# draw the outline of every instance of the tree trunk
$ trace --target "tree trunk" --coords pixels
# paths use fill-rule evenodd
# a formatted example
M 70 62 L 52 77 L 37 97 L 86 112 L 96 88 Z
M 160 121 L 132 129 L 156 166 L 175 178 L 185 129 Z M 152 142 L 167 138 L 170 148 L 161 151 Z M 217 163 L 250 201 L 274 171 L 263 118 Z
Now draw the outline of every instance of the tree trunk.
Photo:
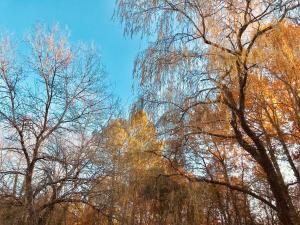
M 276 205 L 278 209 L 278 216 L 282 224 L 287 225 L 299 225 L 300 223 L 300 219 L 298 214 L 295 208 L 289 195 L 288 190 L 282 179 L 276 173 L 269 159 L 268 159 L 266 154 L 263 154 L 261 163 L 260 164 L 264 170 L 267 176 L 268 181 L 272 192 L 276 201 Z
M 238 117 L 240 121 L 240 125 L 249 138 L 250 137 L 256 147 L 250 145 L 244 141 L 242 134 L 239 130 L 237 126 L 237 122 L 234 116 L 232 122 L 232 126 L 237 136 L 237 140 L 244 149 L 251 154 L 254 160 L 261 166 L 265 173 L 272 192 L 276 202 L 277 214 L 279 219 L 283 225 L 300 225 L 300 218 L 293 204 L 286 185 L 284 181 L 280 170 L 277 172 L 268 154 L 263 141 L 255 134 L 248 124 L 243 111 L 239 111 Z
M 34 205 L 33 196 L 32 183 L 33 167 L 29 167 L 25 178 L 25 205 L 27 212 L 26 224 L 29 225 L 38 225 L 38 220 L 35 209 Z

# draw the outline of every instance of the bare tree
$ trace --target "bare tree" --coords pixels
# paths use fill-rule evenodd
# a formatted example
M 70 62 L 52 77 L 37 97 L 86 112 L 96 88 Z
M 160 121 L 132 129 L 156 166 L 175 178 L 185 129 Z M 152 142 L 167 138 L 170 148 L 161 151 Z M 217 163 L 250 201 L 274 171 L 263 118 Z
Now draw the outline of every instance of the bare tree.
M 87 202 L 92 182 L 96 176 L 103 176 L 100 166 L 95 166 L 91 160 L 92 147 L 90 138 L 94 129 L 108 118 L 112 104 L 111 97 L 107 91 L 104 73 L 99 56 L 94 48 L 81 45 L 73 47 L 68 43 L 67 36 L 54 28 L 47 32 L 42 26 L 38 26 L 35 31 L 25 40 L 26 46 L 22 48 L 22 58 L 18 53 L 8 38 L 4 37 L 1 42 L 0 55 L 0 112 L 2 139 L 1 154 L 5 155 L 6 159 L 1 166 L 1 196 L 15 199 L 26 211 L 26 223 L 32 225 L 45 224 L 56 204 L 67 202 Z

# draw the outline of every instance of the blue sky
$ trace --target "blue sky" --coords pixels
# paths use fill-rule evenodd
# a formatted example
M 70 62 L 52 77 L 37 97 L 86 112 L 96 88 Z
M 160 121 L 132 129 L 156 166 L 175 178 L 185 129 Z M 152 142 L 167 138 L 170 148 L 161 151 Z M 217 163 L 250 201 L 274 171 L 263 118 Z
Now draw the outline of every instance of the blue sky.
M 142 41 L 137 37 L 132 39 L 128 37 L 124 37 L 122 27 L 119 22 L 111 20 L 115 7 L 115 0 L 0 0 L 0 31 L 3 30 L 10 32 L 17 38 L 22 38 L 24 34 L 38 23 L 43 23 L 49 26 L 58 23 L 61 28 L 67 27 L 71 34 L 71 41 L 80 41 L 89 43 L 94 42 L 99 49 L 110 81 L 113 85 L 115 94 L 121 98 L 123 106 L 128 106 L 134 99 L 131 88 L 132 86 L 132 72 L 134 59 L 136 55 L 142 48 Z

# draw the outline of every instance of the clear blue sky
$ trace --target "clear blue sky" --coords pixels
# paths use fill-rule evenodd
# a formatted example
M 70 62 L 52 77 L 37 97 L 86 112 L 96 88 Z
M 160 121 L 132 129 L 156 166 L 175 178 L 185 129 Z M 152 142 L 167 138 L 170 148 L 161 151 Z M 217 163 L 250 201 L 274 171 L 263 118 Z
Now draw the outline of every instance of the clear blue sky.
M 133 39 L 123 37 L 123 30 L 118 21 L 111 21 L 115 6 L 115 0 L 0 0 L 0 31 L 3 30 L 14 33 L 15 38 L 22 38 L 25 32 L 38 23 L 43 23 L 49 26 L 58 23 L 61 28 L 67 27 L 71 34 L 71 41 L 94 42 L 99 49 L 110 80 L 114 87 L 114 93 L 121 98 L 123 106 L 129 105 L 134 98 L 131 90 L 133 62 L 136 55 L 142 48 L 142 41 L 137 37 Z

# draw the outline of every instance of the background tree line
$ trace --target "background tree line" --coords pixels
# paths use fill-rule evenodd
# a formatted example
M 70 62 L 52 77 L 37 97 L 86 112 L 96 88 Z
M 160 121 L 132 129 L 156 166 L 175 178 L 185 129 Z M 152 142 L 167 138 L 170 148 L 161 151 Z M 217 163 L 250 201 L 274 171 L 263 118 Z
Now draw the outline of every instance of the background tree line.
M 67 37 L 55 29 L 48 31 L 39 26 L 26 40 L 21 58 L 9 38 L 3 37 L 0 50 L 0 116 L 1 120 L 0 207 L 0 224 L 56 225 L 60 224 L 137 225 L 163 224 L 270 225 L 300 225 L 299 189 L 300 185 L 299 157 L 300 105 L 300 54 L 299 1 L 291 0 L 118 0 L 116 15 L 124 25 L 126 33 L 132 35 L 141 33 L 152 40 L 147 49 L 138 55 L 135 64 L 134 75 L 139 84 L 140 99 L 133 107 L 128 119 L 118 116 L 116 104 L 108 89 L 98 54 L 93 47 L 69 45 Z

